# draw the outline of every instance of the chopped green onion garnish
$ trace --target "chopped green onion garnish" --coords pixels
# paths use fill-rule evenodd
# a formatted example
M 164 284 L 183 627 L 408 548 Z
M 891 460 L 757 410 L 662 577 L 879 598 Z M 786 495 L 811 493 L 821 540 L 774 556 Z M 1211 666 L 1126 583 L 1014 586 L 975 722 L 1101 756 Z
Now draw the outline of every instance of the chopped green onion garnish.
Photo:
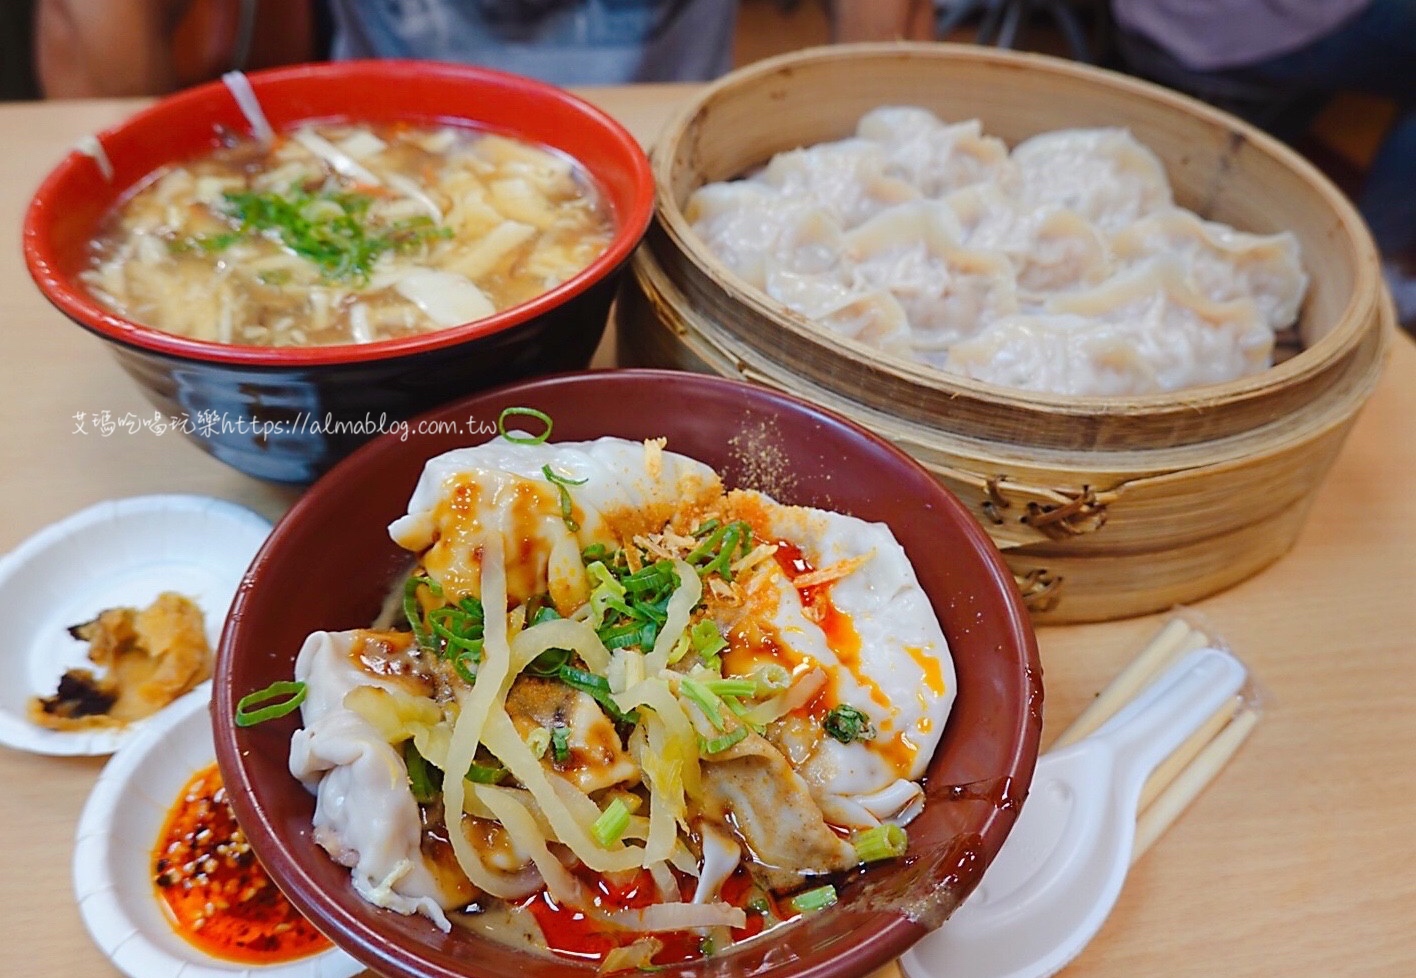
M 755 695 L 758 689 L 758 685 L 754 680 L 746 678 L 724 678 L 705 681 L 702 685 L 719 697 L 749 697 Z
M 480 617 L 472 617 L 459 607 L 446 606 L 429 611 L 425 622 L 432 632 L 443 641 L 442 654 L 460 648 L 472 653 L 475 661 L 480 661 L 483 641 L 484 623 Z
M 671 665 L 679 662 L 687 653 L 692 647 L 690 632 L 685 630 L 679 637 L 671 649 L 667 662 Z
M 553 606 L 542 604 L 530 618 L 529 624 L 534 625 L 553 620 L 559 620 L 561 617 Z
M 715 531 L 722 524 L 717 518 L 710 518 L 693 531 L 691 535 L 696 538 L 702 537 Z
M 848 744 L 858 740 L 864 741 L 874 739 L 875 731 L 868 716 L 858 709 L 848 705 L 842 704 L 832 709 L 823 720 L 823 727 L 826 733 L 841 743 Z
M 752 531 L 749 524 L 739 520 L 725 525 L 717 526 L 706 539 L 687 555 L 686 561 L 699 568 L 700 576 L 715 572 L 725 580 L 732 580 L 731 564 L 739 556 L 744 556 L 752 550 Z
M 570 650 L 565 649 L 551 648 L 540 654 L 528 664 L 525 671 L 536 676 L 547 677 L 554 677 L 558 676 L 560 668 L 570 660 L 572 654 Z
M 851 839 L 858 857 L 863 864 L 903 856 L 908 848 L 908 838 L 905 829 L 898 825 L 885 823 L 857 833 Z
M 820 910 L 834 905 L 838 899 L 834 886 L 827 885 L 802 892 L 792 898 L 790 902 L 793 909 L 801 913 L 805 913 Z
M 595 841 L 603 848 L 608 848 L 621 839 L 630 822 L 630 812 L 623 800 L 617 797 L 613 799 L 591 826 L 590 832 Z
M 550 741 L 553 760 L 557 763 L 564 763 L 570 759 L 569 738 L 569 729 L 562 725 L 557 725 L 550 728 Z
M 728 645 L 715 622 L 705 617 L 691 627 L 689 633 L 691 642 L 695 651 L 705 662 L 716 657 L 718 653 Z
M 702 711 L 708 720 L 718 731 L 726 729 L 718 697 L 704 685 L 687 678 L 682 678 L 679 684 L 680 691 Z
M 304 681 L 276 681 L 264 689 L 245 695 L 237 702 L 234 719 L 238 727 L 250 727 L 269 720 L 283 717 L 297 709 L 305 699 L 308 691 Z M 281 697 L 287 697 L 279 702 L 270 702 Z M 258 706 L 264 703 L 270 703 L 265 706 Z
M 766 663 L 751 672 L 751 677 L 757 685 L 758 695 L 766 696 L 782 692 L 789 688 L 792 683 L 792 676 L 789 670 L 777 663 Z
M 178 252 L 193 245 L 211 252 L 220 251 L 244 237 L 260 234 L 275 235 L 286 248 L 317 266 L 325 280 L 355 280 L 366 283 L 376 261 L 387 251 L 406 252 L 434 239 L 451 237 L 452 229 L 437 225 L 426 215 L 395 221 L 379 221 L 368 214 L 374 198 L 364 193 L 327 189 L 310 191 L 297 183 L 284 193 L 274 190 L 230 192 L 223 195 L 222 211 L 238 227 L 233 231 L 198 237 L 178 245 Z
M 434 801 L 441 787 L 441 773 L 426 761 L 410 739 L 404 743 L 403 756 L 407 770 L 409 784 L 415 801 L 426 804 Z
M 435 651 L 435 646 L 430 633 L 425 624 L 422 609 L 417 596 L 419 586 L 426 587 L 435 598 L 442 598 L 442 591 L 437 582 L 426 576 L 412 575 L 405 581 L 403 595 L 403 610 L 419 646 L 430 651 Z
M 639 718 L 637 712 L 624 713 L 612 700 L 608 679 L 563 663 L 556 673 L 561 681 L 574 688 L 586 693 L 596 700 L 609 716 L 617 722 L 635 724 Z
M 525 739 L 526 745 L 537 759 L 542 758 L 550 747 L 552 738 L 549 730 L 543 727 L 536 727 L 529 731 Z
M 721 736 L 710 739 L 699 738 L 700 753 L 706 755 L 713 755 L 728 749 L 745 739 L 748 734 L 748 727 L 740 725 L 733 730 Z
M 538 445 L 544 443 L 549 438 L 553 425 L 551 417 L 547 414 L 534 408 L 513 406 L 504 409 L 498 417 L 498 431 L 505 440 L 514 444 Z M 542 422 L 546 429 L 537 437 L 515 430 L 507 430 L 505 421 L 510 417 L 528 417 Z
M 573 519 L 573 502 L 568 489 L 569 486 L 577 486 L 585 484 L 587 479 L 583 478 L 578 480 L 557 474 L 547 464 L 542 467 L 542 472 L 545 478 L 559 489 L 559 494 L 562 519 L 567 528 L 573 533 L 580 529 L 578 522 Z
M 711 520 L 700 528 L 707 532 L 707 528 L 711 525 L 711 531 L 703 541 L 685 557 L 686 562 L 695 565 L 699 565 L 704 561 L 712 557 L 720 548 L 727 531 L 727 526 L 721 525 L 715 520 Z
M 469 767 L 466 776 L 467 780 L 480 784 L 498 784 L 508 775 L 506 769 L 498 765 L 485 765 L 474 762 Z
M 729 695 L 721 697 L 722 701 L 736 717 L 754 731 L 760 734 L 765 730 L 765 725 L 749 721 L 745 719 L 750 710 L 738 697 Z
M 478 661 L 478 657 L 474 657 L 474 653 L 467 649 L 460 649 L 455 652 L 451 658 L 452 666 L 460 678 L 469 685 L 475 685 L 476 679 L 476 671 L 475 666 Z
M 626 593 L 623 586 L 602 561 L 595 560 L 586 566 L 586 572 L 592 583 L 592 589 L 590 597 L 590 605 L 592 612 L 591 627 L 598 629 L 603 624 L 605 613 L 615 604 L 622 606 Z

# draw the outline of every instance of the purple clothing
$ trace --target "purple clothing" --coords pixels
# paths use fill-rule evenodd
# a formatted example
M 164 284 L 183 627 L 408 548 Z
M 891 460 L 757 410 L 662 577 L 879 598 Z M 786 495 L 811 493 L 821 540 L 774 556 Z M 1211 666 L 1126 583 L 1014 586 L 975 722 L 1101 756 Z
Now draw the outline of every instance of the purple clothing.
M 1112 9 L 1117 23 L 1128 31 L 1144 36 L 1191 69 L 1206 71 L 1243 67 L 1294 51 L 1329 33 L 1368 6 L 1371 0 L 1113 0 Z

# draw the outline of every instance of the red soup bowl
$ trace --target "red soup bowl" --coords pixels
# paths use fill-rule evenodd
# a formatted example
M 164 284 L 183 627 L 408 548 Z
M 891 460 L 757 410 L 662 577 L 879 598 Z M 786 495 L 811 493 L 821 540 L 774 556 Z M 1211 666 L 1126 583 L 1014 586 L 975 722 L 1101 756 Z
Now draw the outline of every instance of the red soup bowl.
M 622 266 L 643 235 L 652 214 L 653 183 L 647 159 L 633 136 L 603 112 L 560 88 L 513 75 L 461 65 L 384 60 L 314 64 L 253 73 L 247 77 L 266 118 L 277 132 L 311 121 L 450 125 L 498 133 L 558 150 L 575 160 L 606 202 L 616 230 L 607 249 L 585 269 L 530 300 L 473 322 L 407 337 L 357 344 L 297 347 L 252 346 L 203 341 L 158 330 L 115 313 L 96 299 L 80 277 L 91 261 L 91 244 L 109 212 L 163 168 L 211 153 L 231 134 L 250 132 L 250 124 L 226 85 L 216 81 L 165 98 L 96 137 L 101 153 L 74 150 L 45 178 L 25 214 L 23 250 L 31 276 L 49 301 L 77 324 L 102 338 L 154 406 L 179 423 L 204 450 L 245 473 L 264 479 L 299 484 L 311 482 L 354 447 L 412 415 L 496 383 L 587 366 L 601 336 Z
M 404 978 L 592 978 L 594 964 L 512 948 L 457 926 L 445 935 L 427 920 L 373 907 L 356 894 L 348 872 L 312 841 L 313 796 L 289 773 L 288 756 L 299 713 L 241 728 L 232 719 L 240 697 L 292 677 L 295 656 L 309 632 L 367 627 L 408 568 L 410 556 L 390 541 L 387 524 L 403 514 L 426 459 L 486 439 L 485 431 L 509 405 L 536 408 L 554 418 L 552 441 L 666 436 L 668 449 L 702 460 L 720 471 L 727 486 L 760 488 L 784 502 L 824 507 L 887 524 L 905 549 L 949 643 L 957 675 L 956 700 L 925 778 L 926 806 L 910 825 L 908 854 L 840 882 L 838 904 L 772 931 L 771 940 L 746 942 L 692 963 L 665 967 L 665 975 L 856 978 L 895 958 L 945 919 L 974 888 L 1013 825 L 1035 769 L 1041 725 L 1041 675 L 1032 627 L 998 551 L 960 502 L 908 456 L 852 422 L 786 395 L 721 378 L 657 371 L 618 370 L 568 374 L 517 383 L 446 406 L 423 419 L 442 433 L 380 438 L 358 450 L 312 487 L 278 524 L 250 567 L 235 600 L 218 652 L 213 709 L 216 753 L 236 814 L 260 860 L 292 902 L 335 942 L 379 974 Z

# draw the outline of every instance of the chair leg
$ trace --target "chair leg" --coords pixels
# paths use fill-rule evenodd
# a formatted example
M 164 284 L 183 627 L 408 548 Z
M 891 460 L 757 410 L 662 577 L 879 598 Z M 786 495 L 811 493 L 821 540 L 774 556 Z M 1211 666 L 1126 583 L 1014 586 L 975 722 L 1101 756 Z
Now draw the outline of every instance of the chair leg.
M 1032 0 L 1009 0 L 1005 5 L 997 40 L 997 46 L 1010 49 L 1016 47 L 1024 20 L 1031 14 Z
M 985 0 L 935 0 L 935 37 L 942 39 L 961 25 L 983 7 Z
M 1086 37 L 1086 32 L 1075 10 L 1066 0 L 1046 0 L 1047 7 L 1072 52 L 1074 59 L 1086 63 L 1095 63 L 1095 58 Z
M 976 37 L 976 43 L 983 45 L 994 45 L 1005 15 L 1009 0 L 988 0 L 984 16 Z

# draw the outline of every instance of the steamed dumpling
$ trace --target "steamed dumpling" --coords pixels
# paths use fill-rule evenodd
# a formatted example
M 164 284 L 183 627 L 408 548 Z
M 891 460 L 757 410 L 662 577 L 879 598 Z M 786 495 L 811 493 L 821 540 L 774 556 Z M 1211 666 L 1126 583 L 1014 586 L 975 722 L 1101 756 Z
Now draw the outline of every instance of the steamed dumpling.
M 1237 231 L 1222 223 L 1203 220 L 1187 210 L 1172 208 L 1147 216 L 1119 232 L 1112 243 L 1118 259 L 1131 266 L 1162 255 L 1180 260 L 1188 286 L 1216 303 L 1247 299 L 1255 303 L 1272 329 L 1282 329 L 1294 322 L 1309 280 L 1301 266 L 1297 241 L 1293 234 L 1255 235 Z
M 451 595 L 478 594 L 481 564 L 476 541 L 486 526 L 501 529 L 505 553 L 522 555 L 508 570 L 508 596 L 517 603 L 548 592 L 560 613 L 568 614 L 588 598 L 589 588 L 578 554 L 586 547 L 658 529 L 678 507 L 694 500 L 714 498 L 721 491 L 719 478 L 710 467 L 676 453 L 647 451 L 642 443 L 607 437 L 591 442 L 524 445 L 499 437 L 481 445 L 446 453 L 428 462 L 410 500 L 408 513 L 390 525 L 390 537 L 403 548 L 421 554 L 426 572 Z M 563 508 L 562 487 L 547 477 L 546 468 L 564 484 L 572 502 L 568 522 Z
M 924 196 L 937 199 L 962 188 L 986 183 L 1011 187 L 1017 182 L 1017 167 L 1010 159 L 1007 147 L 1001 140 L 984 134 L 977 119 L 950 125 L 942 122 L 928 110 L 915 107 L 888 106 L 875 109 L 863 116 L 857 127 L 858 137 L 879 143 L 885 150 L 888 172 L 905 180 L 922 192 Z
M 1171 190 L 1161 160 L 1123 128 L 1059 130 L 1032 137 L 1015 147 L 1011 157 L 1020 169 L 1021 188 L 1016 196 L 1024 206 L 1056 205 L 1071 210 L 1106 232 L 1114 232 L 1142 217 L 1172 205 Z
M 1236 379 L 1264 368 L 1272 354 L 1273 336 L 1255 305 L 1248 300 L 1214 303 L 1185 286 L 1180 268 L 1173 262 L 1156 262 L 1110 280 L 1096 288 L 1053 298 L 1042 312 L 1007 317 L 950 349 L 946 369 L 967 377 L 1014 388 L 1069 394 L 1133 395 L 1157 393 Z
M 999 253 L 968 250 L 958 244 L 958 224 L 948 206 L 938 202 L 920 202 L 889 209 L 847 234 L 844 245 L 857 289 L 888 291 L 901 304 L 912 327 L 911 343 L 917 356 L 928 361 L 932 353 L 946 349 L 949 344 L 970 335 L 994 318 L 1016 311 L 1017 301 L 1012 265 Z
M 1293 234 L 1250 235 L 1177 208 L 1160 158 L 1122 127 L 1067 129 L 1035 135 L 1009 150 L 974 120 L 949 124 L 919 106 L 884 106 L 864 114 L 850 138 L 781 153 L 747 180 L 707 185 L 695 193 L 687 210 L 695 229 L 727 264 L 772 298 L 824 329 L 889 354 L 988 382 L 1034 391 L 1070 394 L 1136 394 L 1223 382 L 1264 370 L 1272 364 L 1273 335 L 1295 323 L 1308 284 Z
M 914 335 L 910 328 L 908 314 L 891 292 L 880 288 L 859 289 L 843 274 L 806 275 L 787 271 L 776 271 L 768 278 L 766 292 L 789 308 L 837 334 L 859 341 L 881 352 L 907 357 L 912 356 Z
M 848 230 L 890 206 L 920 197 L 920 190 L 907 181 L 888 172 L 889 161 L 883 147 L 869 139 L 848 139 L 777 154 L 757 177 L 787 197 L 799 197 L 827 210 Z
M 1009 258 L 1015 268 L 1020 301 L 1036 301 L 1046 294 L 1075 290 L 1098 284 L 1111 272 L 1113 263 L 1106 239 L 1087 219 L 1057 204 L 1028 209 L 994 185 L 976 185 L 949 195 L 945 200 L 959 222 L 962 244 L 969 249 L 1000 252 Z
M 396 751 L 368 721 L 343 705 L 345 696 L 359 685 L 397 691 L 397 682 L 359 670 L 351 653 L 363 633 L 314 633 L 308 637 L 295 663 L 295 679 L 306 684 L 308 695 L 301 707 L 303 727 L 291 737 L 290 771 L 317 795 L 313 838 L 337 862 L 350 868 L 354 887 L 369 903 L 405 914 L 422 913 L 445 931 L 451 930 L 443 908 L 457 906 L 456 896 L 443 892 L 420 850 L 422 824 L 419 808 L 409 790 L 406 766 Z
M 776 257 L 781 264 L 779 244 L 789 228 L 819 210 L 810 200 L 788 196 L 760 181 L 742 180 L 725 183 L 708 184 L 696 191 L 686 205 L 685 214 L 695 230 L 717 257 L 736 273 L 758 288 L 764 287 L 769 260 Z
M 879 818 L 861 808 L 875 797 L 921 777 L 939 741 L 954 696 L 955 677 L 947 643 L 905 553 L 886 526 L 827 511 L 782 505 L 759 493 L 735 493 L 736 508 L 755 525 L 763 525 L 774 538 L 798 541 L 812 566 L 820 569 L 858 561 L 859 565 L 832 585 L 831 602 L 843 618 L 829 631 L 808 614 L 791 579 L 774 563 L 756 575 L 741 614 L 772 623 L 771 653 L 791 670 L 816 665 L 828 673 L 837 699 L 868 714 L 877 733 L 873 740 L 844 743 L 822 735 L 817 724 L 788 722 L 771 735 L 780 743 L 828 815 L 840 824 L 869 826 Z M 894 811 L 908 806 L 915 796 L 906 786 Z M 730 634 L 739 623 L 723 622 Z
M 515 916 L 537 894 L 611 924 L 651 931 L 745 924 L 746 911 L 723 900 L 720 888 L 740 863 L 756 886 L 788 888 L 862 864 L 850 831 L 910 822 L 924 806 L 922 778 L 942 736 L 956 692 L 948 641 L 902 547 L 887 527 L 840 513 L 782 504 L 751 489 L 725 492 L 715 471 L 654 441 L 602 440 L 538 444 L 501 437 L 430 460 L 392 534 L 438 587 L 413 576 L 409 630 L 314 634 L 297 657 L 296 677 L 307 684 L 303 727 L 291 743 L 290 769 L 316 793 L 315 840 L 351 872 L 358 893 L 380 907 L 428 916 L 446 930 L 449 912 L 475 902 Z M 610 880 L 646 872 L 664 906 L 606 912 L 573 860 Z M 573 568 L 598 583 L 577 600 Z M 410 750 L 443 775 L 425 783 Z M 548 593 L 566 612 L 545 617 L 541 598 Z

